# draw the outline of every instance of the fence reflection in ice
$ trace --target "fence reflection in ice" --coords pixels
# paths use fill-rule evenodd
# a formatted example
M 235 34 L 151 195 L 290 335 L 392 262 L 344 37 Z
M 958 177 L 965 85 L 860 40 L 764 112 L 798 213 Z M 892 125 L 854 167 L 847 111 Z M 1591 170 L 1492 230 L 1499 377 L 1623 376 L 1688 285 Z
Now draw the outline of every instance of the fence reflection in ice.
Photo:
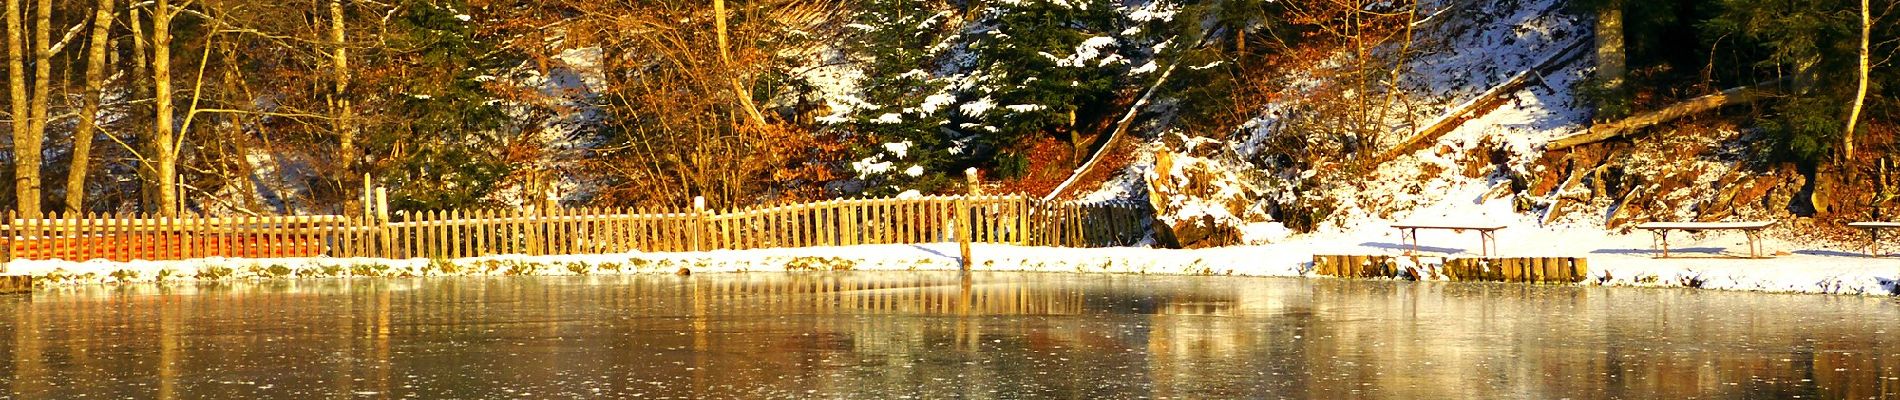
M 677 276 L 311 280 L 209 285 L 53 288 L 30 297 L 0 297 L 0 377 L 17 397 L 310 397 L 367 393 L 365 397 L 798 396 L 822 393 L 839 397 L 1011 397 L 1027 393 L 1058 397 L 1561 397 L 1875 397 L 1900 393 L 1900 355 L 1891 331 L 1900 317 L 1893 299 L 1644 289 L 1241 278 L 980 273 L 966 281 L 955 272 L 706 274 Z

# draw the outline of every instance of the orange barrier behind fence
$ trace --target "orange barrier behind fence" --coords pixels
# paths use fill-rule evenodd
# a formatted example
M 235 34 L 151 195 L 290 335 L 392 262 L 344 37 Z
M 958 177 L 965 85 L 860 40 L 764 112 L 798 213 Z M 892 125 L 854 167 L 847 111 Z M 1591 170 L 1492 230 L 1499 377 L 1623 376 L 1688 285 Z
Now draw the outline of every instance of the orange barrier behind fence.
M 16 259 L 48 259 L 81 260 L 102 259 L 118 261 L 143 260 L 175 260 L 215 256 L 252 258 L 311 257 L 323 255 L 325 250 L 324 238 L 305 235 L 278 238 L 257 234 L 248 235 L 160 233 L 152 235 L 97 235 L 70 237 L 22 237 L 9 239 L 9 251 Z M 198 247 L 185 246 L 186 243 L 196 243 Z
M 467 210 L 399 212 L 382 222 L 370 217 L 310 216 L 216 218 L 113 218 L 102 216 L 32 219 L 11 218 L 3 230 L 8 259 L 125 260 L 170 260 L 212 257 L 313 257 L 455 258 L 502 254 L 546 255 L 692 251 L 798 247 L 954 242 L 967 238 L 970 242 L 1060 247 L 1101 247 L 1133 245 L 1145 236 L 1151 215 L 1143 204 L 1117 202 L 1089 203 L 1043 201 L 1023 196 L 960 196 L 895 199 L 856 199 L 720 210 L 704 209 L 563 208 L 536 212 L 524 210 Z
M 302 216 L 211 218 L 111 218 L 100 214 L 76 218 L 9 218 L 9 224 L 0 229 L 8 233 L 3 239 L 9 259 L 58 259 L 79 261 L 97 259 L 120 260 L 177 260 L 217 256 L 258 258 L 275 257 L 309 257 L 334 253 L 337 234 L 357 230 L 346 227 L 350 221 L 337 216 Z

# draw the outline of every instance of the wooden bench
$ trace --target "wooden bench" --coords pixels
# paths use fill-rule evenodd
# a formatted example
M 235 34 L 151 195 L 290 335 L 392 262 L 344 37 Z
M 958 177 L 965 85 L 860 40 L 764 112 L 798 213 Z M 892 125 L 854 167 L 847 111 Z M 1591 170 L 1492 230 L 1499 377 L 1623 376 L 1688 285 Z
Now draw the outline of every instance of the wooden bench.
M 1428 229 L 1451 230 L 1458 234 L 1466 230 L 1473 230 L 1479 232 L 1481 241 L 1479 252 L 1481 256 L 1488 256 L 1497 252 L 1496 247 L 1495 231 L 1506 228 L 1506 225 L 1494 224 L 1466 224 L 1444 223 L 1410 223 L 1392 225 L 1393 228 L 1400 230 L 1402 242 L 1409 246 L 1405 255 L 1416 255 L 1418 246 L 1417 231 L 1421 229 Z
M 1882 229 L 1889 229 L 1900 228 L 1900 222 L 1855 222 L 1847 224 L 1849 227 L 1862 229 L 1868 232 L 1870 236 L 1867 248 L 1867 253 L 1869 257 L 1881 257 L 1882 253 L 1879 250 L 1879 234 Z
M 1750 258 L 1761 258 L 1759 238 L 1760 231 L 1774 225 L 1775 221 L 1748 221 L 1744 222 L 1653 222 L 1640 224 L 1635 228 L 1649 231 L 1656 236 L 1652 244 L 1652 249 L 1660 244 L 1661 258 L 1669 258 L 1668 233 L 1677 230 L 1686 231 L 1692 233 L 1708 230 L 1740 230 L 1744 232 L 1748 241 Z

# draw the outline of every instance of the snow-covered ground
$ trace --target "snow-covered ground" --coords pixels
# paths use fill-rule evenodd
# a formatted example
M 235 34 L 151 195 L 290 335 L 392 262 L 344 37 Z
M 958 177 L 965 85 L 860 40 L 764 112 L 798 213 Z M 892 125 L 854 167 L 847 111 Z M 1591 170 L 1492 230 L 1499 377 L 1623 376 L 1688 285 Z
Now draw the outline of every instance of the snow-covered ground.
M 17 261 L 8 265 L 5 273 L 33 275 L 45 287 L 126 282 L 293 279 L 307 278 L 615 274 L 671 274 L 683 269 L 696 273 L 857 270 L 898 271 L 958 269 L 956 243 L 917 244 L 677 253 L 636 253 L 570 256 L 495 256 L 450 260 L 402 259 L 210 259 L 160 262 L 58 261 Z M 1560 230 L 1508 229 L 1500 232 L 1500 249 L 1505 256 L 1587 256 L 1590 276 L 1583 285 L 1678 287 L 1755 291 L 1879 295 L 1900 295 L 1900 259 L 1870 259 L 1848 249 L 1793 250 L 1769 259 L 1737 259 L 1746 249 L 1740 234 L 1680 235 L 1671 242 L 1679 259 L 1652 259 L 1647 235 L 1581 235 Z M 1397 231 L 1368 227 L 1355 234 L 1315 235 L 1277 244 L 1190 250 L 1131 248 L 1075 249 L 976 244 L 972 251 L 977 271 L 1007 271 L 1312 277 L 1312 254 L 1402 254 Z M 1426 269 L 1435 268 L 1444 254 L 1471 257 L 1479 242 L 1474 232 L 1421 231 L 1420 244 Z M 1792 250 L 1791 245 L 1770 239 L 1766 248 L 1772 253 Z

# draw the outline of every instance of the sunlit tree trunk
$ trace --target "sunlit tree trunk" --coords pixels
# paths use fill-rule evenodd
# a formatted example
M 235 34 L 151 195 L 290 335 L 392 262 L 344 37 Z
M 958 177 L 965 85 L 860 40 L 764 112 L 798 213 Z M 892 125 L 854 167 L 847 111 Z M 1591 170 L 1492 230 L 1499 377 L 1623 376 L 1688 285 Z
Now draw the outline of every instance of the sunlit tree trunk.
M 26 141 L 18 139 L 29 137 L 31 115 L 28 106 L 25 72 L 24 41 L 24 25 L 20 0 L 5 0 L 6 26 L 9 110 L 12 121 L 10 133 L 14 139 L 16 182 L 16 196 L 20 211 L 24 213 L 30 198 L 37 198 L 37 191 L 29 191 L 23 177 L 27 166 L 24 155 L 30 149 Z M 38 149 L 32 149 L 36 155 Z
M 73 135 L 73 151 L 65 188 L 65 207 L 68 212 L 82 212 L 86 192 L 85 183 L 90 167 L 90 155 L 102 96 L 110 33 L 113 16 L 113 0 L 99 0 L 96 7 L 91 36 L 89 41 L 86 71 L 86 91 L 84 95 L 82 110 L 78 116 L 79 124 Z
M 8 69 L 8 83 L 14 156 L 16 210 L 24 215 L 37 215 L 41 212 L 40 179 L 42 156 L 42 143 L 47 120 L 51 81 L 51 59 L 50 16 L 53 3 L 49 0 L 40 0 L 35 3 L 35 17 L 31 46 L 34 62 L 32 86 L 29 94 L 25 73 L 26 29 L 22 6 L 18 0 L 7 0 L 5 4 L 7 33 Z
M 329 4 L 331 20 L 329 39 L 333 48 L 331 53 L 334 84 L 331 95 L 331 103 L 334 108 L 334 129 L 339 136 L 339 175 L 346 178 L 354 176 L 356 157 L 356 128 L 354 124 L 354 113 L 352 101 L 346 94 L 350 80 L 348 51 L 346 44 L 343 0 L 331 0 Z
M 714 0 L 717 43 L 722 64 L 725 68 L 736 99 L 749 121 L 756 125 L 765 125 L 766 122 L 754 103 L 750 90 L 743 81 L 742 74 L 735 71 L 733 62 L 731 58 L 728 35 L 727 11 L 724 0 Z
M 1858 85 L 1854 101 L 1849 114 L 1843 136 L 1843 158 L 1851 159 L 1855 151 L 1855 135 L 1857 123 L 1865 103 L 1866 95 L 1869 89 L 1870 61 L 1871 16 L 1869 0 L 1861 0 L 1861 30 L 1859 54 Z
M 1596 77 L 1606 89 L 1610 89 L 1614 93 L 1622 87 L 1626 71 L 1626 60 L 1623 9 L 1623 0 L 1611 0 L 1598 11 L 1595 29 L 1595 43 L 1597 62 Z
M 177 152 L 175 139 L 171 79 L 170 47 L 172 39 L 170 31 L 171 19 L 175 15 L 168 0 L 157 0 L 153 11 L 152 54 L 152 76 L 153 80 L 155 124 L 151 139 L 153 155 L 147 156 L 153 160 L 157 195 L 157 213 L 162 216 L 177 216 Z
M 133 41 L 133 72 L 130 86 L 135 99 L 143 99 L 151 96 L 150 85 L 150 66 L 148 37 L 143 28 L 144 22 L 138 7 L 130 7 L 128 11 L 128 19 Z M 138 134 L 139 147 L 133 150 L 137 153 L 138 163 L 137 173 L 139 177 L 139 199 L 141 212 L 151 212 L 157 208 L 158 179 L 152 157 L 154 153 L 150 131 Z M 140 111 L 145 110 L 144 106 L 137 106 Z
M 50 33 L 52 0 L 38 0 L 36 10 L 36 23 L 32 45 L 34 52 L 34 73 L 30 115 L 26 120 L 28 124 L 27 134 L 14 136 L 16 150 L 16 188 L 18 195 L 18 209 L 22 214 L 37 215 L 42 211 L 41 186 L 42 151 L 44 135 L 49 119 L 48 111 L 51 85 L 52 41 Z

